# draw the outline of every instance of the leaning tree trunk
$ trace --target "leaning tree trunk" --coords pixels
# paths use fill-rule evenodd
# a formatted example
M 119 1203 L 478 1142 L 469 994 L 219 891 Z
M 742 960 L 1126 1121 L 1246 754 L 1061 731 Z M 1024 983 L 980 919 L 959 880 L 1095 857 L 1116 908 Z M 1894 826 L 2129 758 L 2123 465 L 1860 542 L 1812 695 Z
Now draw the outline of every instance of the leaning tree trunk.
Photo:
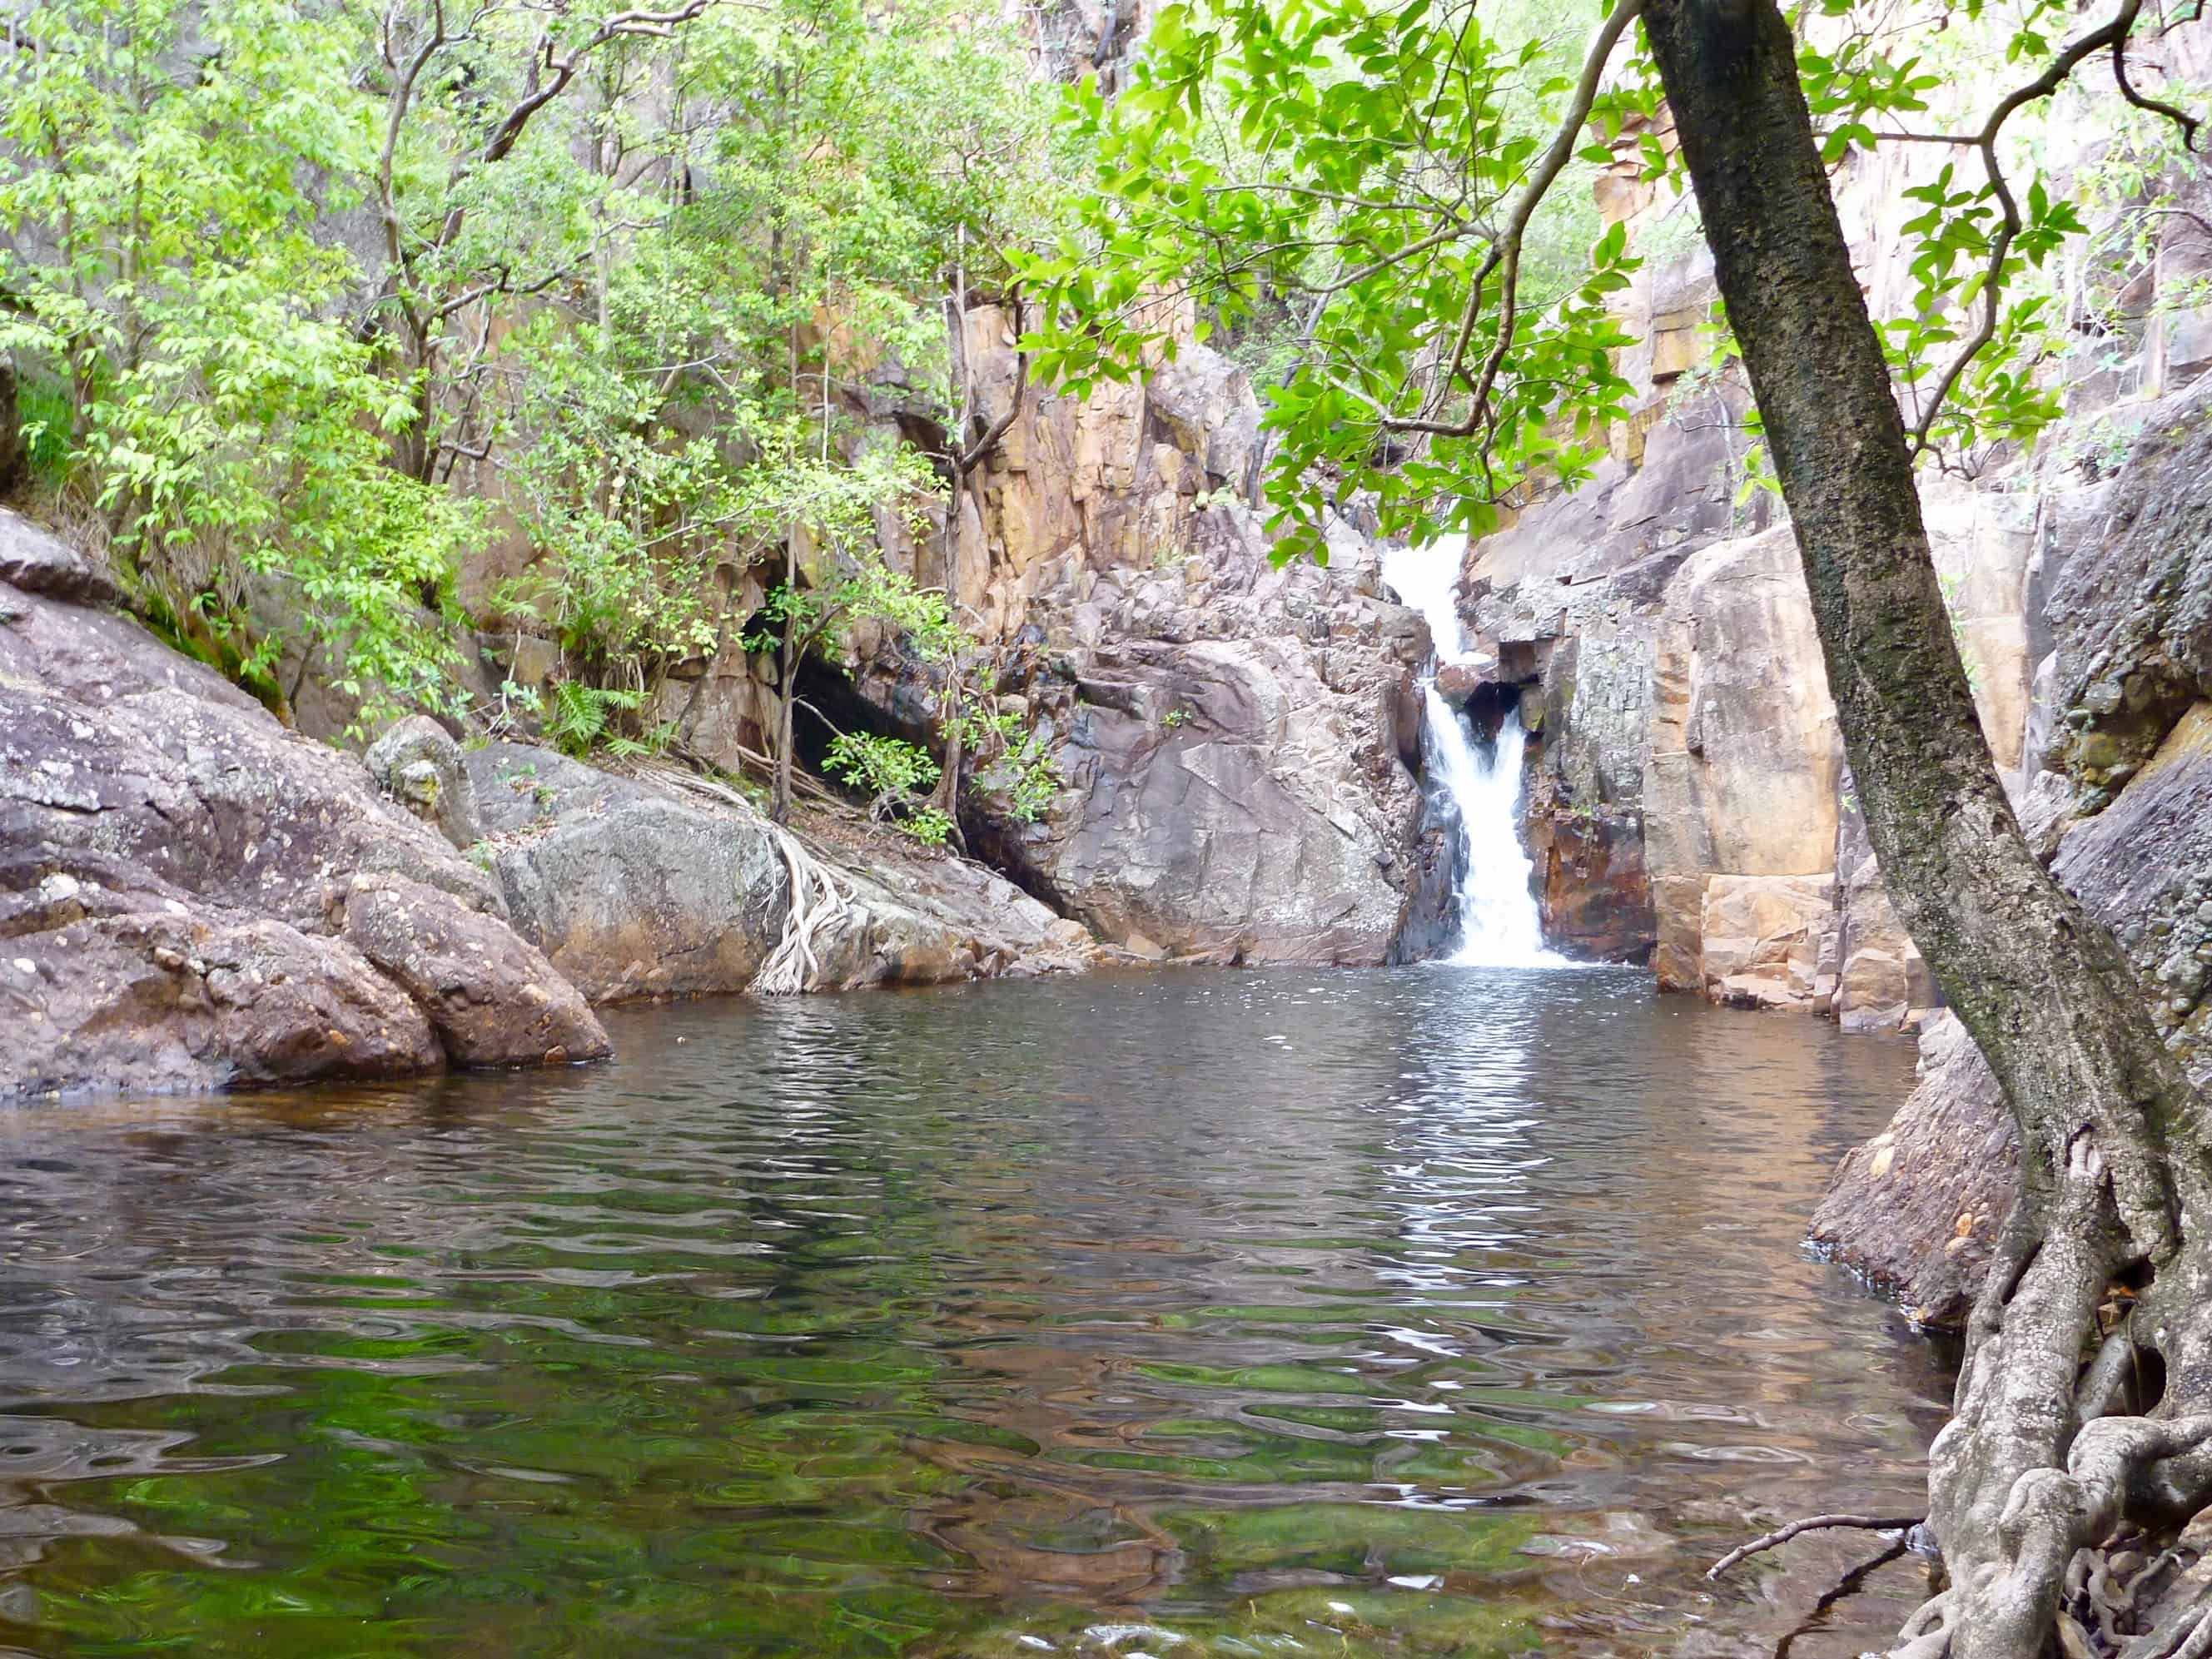
M 1952 1421 L 1931 1449 L 1930 1518 L 1954 1578 L 1940 1627 L 1920 1639 L 1925 1650 L 2033 1659 L 2052 1645 L 2061 1582 L 2070 1560 L 2160 1482 L 2183 1507 L 2202 1502 L 2212 1455 L 2212 1261 L 2200 1233 L 2212 1224 L 2203 1107 L 2150 1023 L 2145 993 L 2106 931 L 2054 882 L 2024 840 L 1985 745 L 1932 563 L 1903 422 L 1818 155 L 1788 27 L 1772 0 L 1649 0 L 1645 23 L 1799 544 L 1844 744 L 1885 879 L 1905 926 L 2002 1085 L 2021 1127 L 2021 1200 L 1974 1316 Z M 2151 1416 L 2110 1419 L 2109 1364 L 2093 1369 L 2088 1400 L 2076 1386 L 2113 1278 L 2142 1285 L 2129 1340 L 2162 1357 L 2166 1385 Z

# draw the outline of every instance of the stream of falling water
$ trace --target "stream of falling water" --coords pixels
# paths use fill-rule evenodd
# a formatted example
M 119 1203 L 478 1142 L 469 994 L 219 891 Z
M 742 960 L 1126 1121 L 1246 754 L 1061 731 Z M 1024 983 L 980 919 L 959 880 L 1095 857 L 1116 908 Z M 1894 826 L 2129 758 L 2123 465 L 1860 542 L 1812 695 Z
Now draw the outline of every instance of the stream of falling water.
M 1526 735 L 1516 707 L 1508 711 L 1493 741 L 1486 748 L 1476 742 L 1465 719 L 1437 689 L 1437 672 L 1444 665 L 1474 660 L 1458 617 L 1455 590 L 1465 545 L 1464 536 L 1449 536 L 1424 545 L 1391 548 L 1383 552 L 1383 577 L 1405 604 L 1421 611 L 1431 627 L 1435 653 L 1423 677 L 1425 755 L 1455 809 L 1458 935 L 1449 960 L 1467 966 L 1538 968 L 1571 965 L 1543 945 L 1540 915 L 1532 890 L 1533 865 L 1520 840 L 1519 820 Z

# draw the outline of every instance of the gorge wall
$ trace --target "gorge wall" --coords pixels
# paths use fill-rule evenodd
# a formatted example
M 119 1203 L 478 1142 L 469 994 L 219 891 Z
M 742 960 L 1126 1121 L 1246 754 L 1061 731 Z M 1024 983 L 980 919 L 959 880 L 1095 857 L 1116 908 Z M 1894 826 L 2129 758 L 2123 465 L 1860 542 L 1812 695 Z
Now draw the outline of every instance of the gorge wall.
M 1731 1004 L 1826 1014 L 1857 1030 L 1923 1030 L 1922 1084 L 1889 1131 L 1846 1160 L 1814 1234 L 1935 1324 L 1956 1321 L 2010 1197 L 2009 1129 L 1993 1083 L 1896 921 L 1855 804 L 1796 549 L 1771 496 L 1746 486 L 1745 392 L 1735 371 L 1712 364 L 1711 265 L 1701 251 L 1650 259 L 1622 304 L 1642 404 L 1589 486 L 1534 505 L 1466 552 L 1462 611 L 1485 664 L 1459 695 L 1517 693 L 1543 743 L 1531 750 L 1528 827 L 1548 932 L 1569 950 L 1650 960 L 1660 985 Z M 2212 195 L 2185 167 L 2166 179 L 2177 205 L 2153 218 L 2148 254 L 2100 307 L 2084 302 L 2096 273 L 2067 273 L 2059 300 L 2077 321 L 2063 421 L 2033 453 L 1978 456 L 1969 475 L 1929 467 L 1922 490 L 1936 559 L 1988 740 L 2027 828 L 2062 879 L 2117 931 L 2154 994 L 2154 1013 L 2201 1082 L 2212 1077 L 2205 994 L 2212 958 Z M 1936 165 L 1917 145 L 1844 162 L 1837 191 L 1874 309 L 1894 311 L 1910 289 L 1883 208 Z M 1680 204 L 1638 183 L 1632 132 L 1600 199 L 1644 244 L 1663 249 Z M 2198 22 L 2167 35 L 2159 47 L 2184 84 L 2212 84 L 2212 32 Z M 2087 126 L 2069 138 L 2090 164 L 2107 139 Z
M 966 312 L 965 356 L 982 410 L 1013 417 L 951 512 L 920 536 L 888 514 L 878 531 L 890 567 L 949 594 L 977 645 L 965 668 L 993 708 L 1034 731 L 1060 781 L 1044 811 L 1027 819 L 992 791 L 988 767 L 962 808 L 969 846 L 1061 915 L 1138 957 L 1370 965 L 1399 958 L 1440 925 L 1450 877 L 1443 836 L 1422 825 L 1416 671 L 1430 653 L 1426 626 L 1383 590 L 1376 548 L 1354 518 L 1332 526 L 1330 563 L 1278 566 L 1241 492 L 1256 466 L 1258 403 L 1243 370 L 1188 337 L 1139 385 L 1101 387 L 1086 402 L 1041 389 L 1022 373 L 1012 318 L 986 302 Z M 826 672 L 810 667 L 802 723 L 824 716 L 939 749 L 943 668 L 916 659 L 899 635 L 865 620 L 847 630 Z M 645 718 L 670 724 L 684 748 L 734 771 L 769 747 L 776 664 L 732 629 L 719 651 L 679 666 Z M 851 446 L 947 441 L 925 413 L 937 406 L 896 360 L 858 342 L 841 375 Z M 520 635 L 486 641 L 506 678 L 544 688 L 562 665 L 550 642 Z M 732 616 L 758 612 L 777 572 L 732 567 L 722 573 Z M 802 576 L 818 585 L 835 580 L 830 555 L 810 549 Z

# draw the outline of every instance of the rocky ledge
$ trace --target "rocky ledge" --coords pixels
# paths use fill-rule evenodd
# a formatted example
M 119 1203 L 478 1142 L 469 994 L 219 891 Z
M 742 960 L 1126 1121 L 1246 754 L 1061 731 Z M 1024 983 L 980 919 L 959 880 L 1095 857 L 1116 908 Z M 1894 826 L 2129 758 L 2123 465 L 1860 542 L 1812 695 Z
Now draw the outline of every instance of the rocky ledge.
M 172 1091 L 414 1073 L 453 1065 L 532 1064 L 590 1059 L 609 1052 L 605 1035 L 577 990 L 506 923 L 497 889 L 447 842 L 378 795 L 357 761 L 287 731 L 253 700 L 104 607 L 117 597 L 105 578 L 71 550 L 15 514 L 0 513 L 0 1096 L 118 1090 Z
M 984 871 L 915 848 L 838 844 L 825 829 L 787 838 L 732 801 L 687 800 L 665 785 L 611 777 L 545 751 L 497 744 L 467 757 L 428 720 L 409 721 L 372 750 L 370 764 L 286 729 L 255 701 L 113 611 L 115 588 L 95 567 L 20 515 L 0 511 L 0 1097 L 116 1091 L 189 1091 L 597 1059 L 610 1045 L 589 1004 L 628 997 L 743 990 L 786 934 L 794 866 L 830 884 L 801 975 L 808 988 L 1081 968 L 1092 956 L 1088 935 Z

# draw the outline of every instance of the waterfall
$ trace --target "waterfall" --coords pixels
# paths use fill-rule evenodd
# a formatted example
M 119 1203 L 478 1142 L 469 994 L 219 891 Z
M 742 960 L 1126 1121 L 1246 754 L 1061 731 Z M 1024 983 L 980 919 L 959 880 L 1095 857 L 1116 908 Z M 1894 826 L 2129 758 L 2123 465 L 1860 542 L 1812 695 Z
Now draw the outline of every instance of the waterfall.
M 1519 812 L 1526 736 L 1516 707 L 1508 711 L 1487 753 L 1474 741 L 1468 723 L 1436 688 L 1437 670 L 1444 665 L 1473 661 L 1457 613 L 1455 587 L 1466 544 L 1464 537 L 1452 535 L 1419 548 L 1391 548 L 1383 552 L 1383 578 L 1406 604 L 1421 611 L 1430 625 L 1436 653 L 1424 673 L 1425 754 L 1456 811 L 1458 935 L 1450 961 L 1462 965 L 1529 968 L 1566 966 L 1567 960 L 1543 948 L 1540 913 L 1529 885 L 1534 865 L 1519 841 Z

